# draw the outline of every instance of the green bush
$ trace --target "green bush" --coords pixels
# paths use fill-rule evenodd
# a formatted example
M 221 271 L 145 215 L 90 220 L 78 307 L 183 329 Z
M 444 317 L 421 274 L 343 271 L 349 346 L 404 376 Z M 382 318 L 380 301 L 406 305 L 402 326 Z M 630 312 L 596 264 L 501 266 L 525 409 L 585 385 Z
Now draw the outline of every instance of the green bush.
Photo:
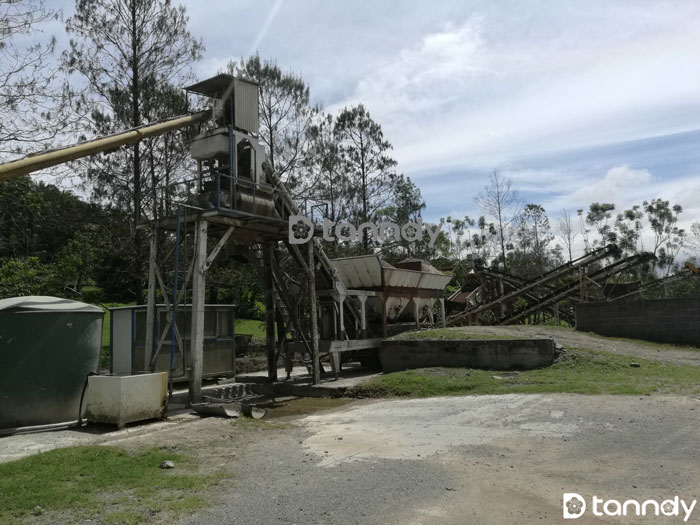
M 98 304 L 104 301 L 104 291 L 102 288 L 94 286 L 84 286 L 81 290 L 81 297 L 82 301 L 87 303 L 94 304 Z
M 34 295 L 60 295 L 60 289 L 57 285 L 55 270 L 52 265 L 44 264 L 36 257 L 9 259 L 0 265 L 0 298 L 5 298 Z
M 239 318 L 259 320 L 264 320 L 265 316 L 265 309 L 264 304 L 256 299 L 256 294 L 248 290 L 240 291 L 230 288 L 222 288 L 218 288 L 217 299 L 220 304 L 234 304 L 236 307 L 236 317 Z

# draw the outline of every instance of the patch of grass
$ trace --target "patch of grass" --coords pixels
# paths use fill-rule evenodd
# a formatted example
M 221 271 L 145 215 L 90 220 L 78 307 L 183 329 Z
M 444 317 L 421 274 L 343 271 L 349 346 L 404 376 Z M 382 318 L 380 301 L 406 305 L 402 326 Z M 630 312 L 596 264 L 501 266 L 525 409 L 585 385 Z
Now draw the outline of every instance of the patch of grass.
M 501 379 L 492 377 L 500 374 L 496 371 L 439 368 L 411 370 L 376 377 L 355 387 L 357 394 L 370 397 L 402 396 L 417 397 L 475 394 L 538 393 L 620 394 L 637 395 L 660 393 L 695 394 L 700 393 L 700 367 L 689 367 L 642 359 L 635 357 L 585 349 L 570 349 L 562 360 L 547 368 L 527 371 Z M 630 363 L 640 363 L 640 368 L 631 368 Z
M 416 331 L 403 332 L 390 338 L 397 340 L 424 339 L 455 340 L 499 340 L 518 339 L 510 336 L 470 332 L 464 328 L 441 328 L 439 329 L 431 329 Z
M 72 517 L 85 519 L 99 513 L 101 523 L 138 523 L 147 519 L 150 514 L 164 511 L 177 514 L 201 507 L 207 502 L 199 493 L 220 479 L 221 474 L 205 475 L 195 474 L 188 467 L 190 462 L 187 456 L 155 448 L 131 454 L 117 447 L 99 446 L 86 446 L 57 449 L 0 465 L 0 522 L 5 523 L 25 517 L 38 506 L 46 512 L 70 512 Z M 164 460 L 173 460 L 177 467 L 173 470 L 163 470 L 158 467 Z
M 235 330 L 237 334 L 250 334 L 257 339 L 265 339 L 266 335 L 265 327 L 265 323 L 262 321 L 251 319 L 237 319 L 235 321 Z

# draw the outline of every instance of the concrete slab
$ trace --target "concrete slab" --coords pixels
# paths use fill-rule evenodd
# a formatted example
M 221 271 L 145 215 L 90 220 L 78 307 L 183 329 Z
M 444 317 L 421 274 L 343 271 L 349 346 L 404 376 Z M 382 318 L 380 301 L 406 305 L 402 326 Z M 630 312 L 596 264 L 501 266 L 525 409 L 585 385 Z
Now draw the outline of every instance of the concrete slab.
M 290 375 L 290 379 L 278 382 L 273 385 L 267 384 L 267 372 L 263 371 L 237 376 L 238 382 L 246 382 L 257 383 L 254 389 L 258 394 L 322 397 L 335 397 L 342 396 L 349 390 L 366 380 L 381 374 L 380 370 L 362 368 L 358 365 L 352 364 L 346 365 L 340 373 L 340 377 L 336 380 L 332 373 L 322 375 L 320 385 L 312 385 L 312 379 L 305 367 L 294 367 Z M 287 372 L 283 369 L 278 369 L 278 377 L 285 377 Z
M 529 339 L 391 339 L 383 341 L 379 354 L 383 371 L 387 373 L 411 369 L 433 367 L 456 367 L 495 370 L 527 370 L 549 366 L 553 363 L 555 356 L 555 345 L 552 339 L 537 338 Z

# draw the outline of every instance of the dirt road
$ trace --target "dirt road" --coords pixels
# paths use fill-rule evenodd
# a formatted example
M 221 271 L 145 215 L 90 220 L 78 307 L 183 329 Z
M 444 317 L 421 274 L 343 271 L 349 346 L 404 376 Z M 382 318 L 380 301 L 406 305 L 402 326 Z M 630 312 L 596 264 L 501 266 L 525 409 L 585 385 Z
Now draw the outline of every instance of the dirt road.
M 654 396 L 512 395 L 381 400 L 361 400 L 303 417 L 289 417 L 260 422 L 238 421 L 183 415 L 169 421 L 94 435 L 73 431 L 3 438 L 0 443 L 5 459 L 58 446 L 91 442 L 134 450 L 155 446 L 191 457 L 195 469 L 202 473 L 223 472 L 223 480 L 207 489 L 211 506 L 179 517 L 177 523 L 189 525 L 304 523 L 333 524 L 494 524 L 569 523 L 562 520 L 562 494 L 575 492 L 587 500 L 590 509 L 592 496 L 617 501 L 653 499 L 660 502 L 677 496 L 689 503 L 700 497 L 700 425 L 700 396 Z M 683 523 L 683 517 L 595 517 L 588 511 L 575 523 Z M 27 518 L 36 523 L 74 522 L 69 515 L 46 515 Z M 173 517 L 152 509 L 145 517 L 149 523 L 173 523 Z M 700 509 L 696 508 L 687 523 L 700 523 Z
M 229 443 L 234 463 L 235 480 L 218 488 L 213 507 L 181 519 L 184 524 L 237 523 L 411 524 L 518 523 L 562 523 L 562 494 L 567 492 L 622 501 L 653 499 L 660 501 L 678 496 L 688 502 L 698 498 L 700 487 L 699 430 L 700 397 L 650 396 L 504 395 L 359 402 L 294 421 L 287 429 L 257 430 L 258 435 L 244 443 Z M 683 522 L 683 517 L 595 517 L 589 511 L 577 523 Z M 226 428 L 223 423 L 211 420 L 200 423 L 210 429 Z M 687 523 L 700 523 L 700 510 L 696 509 Z

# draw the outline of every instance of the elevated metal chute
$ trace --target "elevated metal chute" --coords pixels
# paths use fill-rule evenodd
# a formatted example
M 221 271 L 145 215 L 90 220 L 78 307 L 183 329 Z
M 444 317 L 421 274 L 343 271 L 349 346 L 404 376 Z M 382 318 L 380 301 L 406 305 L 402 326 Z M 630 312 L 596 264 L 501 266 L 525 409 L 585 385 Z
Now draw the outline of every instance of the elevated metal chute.
M 0 165 L 0 181 L 7 180 L 61 164 L 130 144 L 171 131 L 204 122 L 211 117 L 211 110 L 201 111 L 201 112 L 173 117 L 103 137 L 72 145 L 36 154 Z

